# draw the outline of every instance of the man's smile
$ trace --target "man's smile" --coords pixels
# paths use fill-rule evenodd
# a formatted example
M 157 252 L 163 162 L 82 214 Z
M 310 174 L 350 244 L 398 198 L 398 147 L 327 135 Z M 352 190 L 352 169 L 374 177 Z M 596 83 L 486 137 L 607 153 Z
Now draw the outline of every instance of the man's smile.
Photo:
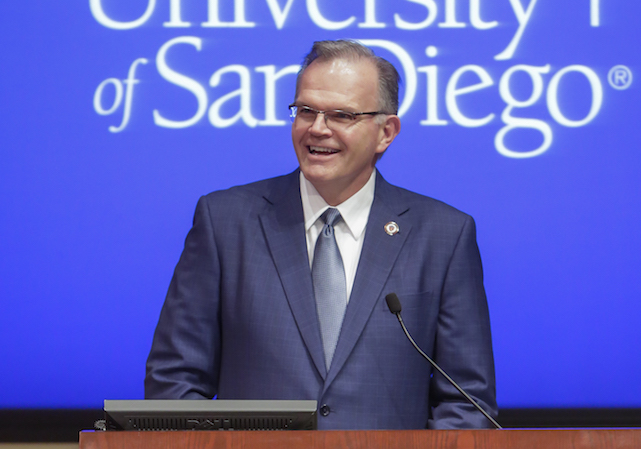
M 335 154 L 339 152 L 340 152 L 340 150 L 329 148 L 317 146 L 309 146 L 308 149 L 311 154 L 318 155 L 326 155 Z

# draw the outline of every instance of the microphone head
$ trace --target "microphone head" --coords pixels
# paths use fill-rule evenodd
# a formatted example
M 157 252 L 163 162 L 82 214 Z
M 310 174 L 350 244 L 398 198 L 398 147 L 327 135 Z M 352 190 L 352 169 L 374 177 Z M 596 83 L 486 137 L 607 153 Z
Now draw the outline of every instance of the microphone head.
M 391 293 L 385 296 L 385 298 L 389 309 L 391 313 L 396 314 L 400 313 L 402 308 L 401 309 L 401 304 L 399 299 L 397 295 L 395 293 Z

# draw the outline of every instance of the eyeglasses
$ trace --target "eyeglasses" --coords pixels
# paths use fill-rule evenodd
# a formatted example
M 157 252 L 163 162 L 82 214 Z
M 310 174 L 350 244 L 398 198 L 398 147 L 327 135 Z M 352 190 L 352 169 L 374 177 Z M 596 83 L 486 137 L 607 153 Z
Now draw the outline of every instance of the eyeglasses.
M 365 112 L 349 112 L 341 110 L 335 110 L 323 111 L 312 108 L 308 106 L 301 106 L 294 104 L 289 104 L 290 114 L 290 118 L 293 123 L 297 119 L 306 124 L 311 124 L 315 121 L 318 114 L 324 114 L 325 123 L 328 127 L 335 126 L 346 126 L 354 122 L 361 116 L 373 116 L 386 113 L 381 111 Z

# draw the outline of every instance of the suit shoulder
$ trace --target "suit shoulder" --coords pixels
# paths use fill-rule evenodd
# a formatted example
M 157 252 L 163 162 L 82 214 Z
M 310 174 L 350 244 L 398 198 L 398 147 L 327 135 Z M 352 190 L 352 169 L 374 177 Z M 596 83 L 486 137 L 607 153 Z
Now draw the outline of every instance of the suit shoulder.
M 399 206 L 408 208 L 416 213 L 430 217 L 438 217 L 453 221 L 462 221 L 473 220 L 471 216 L 464 212 L 440 200 L 400 187 L 394 185 L 388 184 L 388 186 L 394 193 L 398 200 Z
M 264 207 L 273 193 L 291 188 L 294 182 L 299 180 L 295 173 L 262 180 L 249 183 L 211 192 L 201 198 L 201 201 L 205 201 L 209 206 L 218 208 L 227 205 L 242 205 L 243 208 L 250 209 L 257 207 Z

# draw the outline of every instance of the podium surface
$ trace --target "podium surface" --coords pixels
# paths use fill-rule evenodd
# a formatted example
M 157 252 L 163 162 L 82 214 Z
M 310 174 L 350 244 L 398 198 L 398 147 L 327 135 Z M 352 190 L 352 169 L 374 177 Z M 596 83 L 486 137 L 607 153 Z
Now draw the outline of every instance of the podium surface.
M 641 449 L 641 429 L 504 429 L 500 430 L 413 430 L 335 431 L 112 431 L 103 432 L 85 431 L 80 433 L 80 449 L 167 449 L 171 448 L 198 449 L 370 449 L 519 449 Z

